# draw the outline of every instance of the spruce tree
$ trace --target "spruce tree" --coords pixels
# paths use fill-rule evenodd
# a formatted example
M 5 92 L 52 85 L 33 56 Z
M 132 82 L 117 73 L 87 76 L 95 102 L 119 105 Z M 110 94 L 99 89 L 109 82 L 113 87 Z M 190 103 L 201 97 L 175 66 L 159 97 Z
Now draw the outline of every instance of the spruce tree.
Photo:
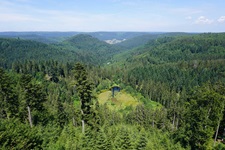
M 187 111 L 185 115 L 185 119 L 183 124 L 182 125 L 182 126 L 177 133 L 178 140 L 182 142 L 182 144 L 186 146 L 190 145 L 192 150 L 193 149 L 207 149 L 210 141 L 213 136 L 214 132 L 215 132 L 219 122 L 220 122 L 223 114 L 224 104 L 224 100 L 225 102 L 224 96 L 220 95 L 218 92 L 214 91 L 210 84 L 205 84 L 204 86 L 199 88 L 195 90 L 191 97 L 189 98 L 189 102 Z
M 92 130 L 88 127 L 87 127 L 84 134 L 83 135 L 81 139 L 81 149 L 84 150 L 91 150 L 95 149 L 96 145 L 96 135 L 97 133 Z
M 84 133 L 85 124 L 90 126 L 93 130 L 94 129 L 98 130 L 99 123 L 99 119 L 98 114 L 95 110 L 93 106 L 93 102 L 92 101 L 93 97 L 92 93 L 93 85 L 91 82 L 90 83 L 87 77 L 87 73 L 83 65 L 79 63 L 78 63 L 75 65 L 74 76 L 76 80 L 75 88 L 80 100 L 81 104 L 82 122 L 82 128 Z
M 5 72 L 4 70 L 0 68 L 0 118 L 9 118 L 17 115 L 18 111 L 18 97 L 14 90 L 13 84 L 11 79 L 10 78 Z
M 37 124 L 38 120 L 40 120 L 42 115 L 43 112 L 44 114 L 45 109 L 43 105 L 43 104 L 46 100 L 46 94 L 43 90 L 43 89 L 42 85 L 34 82 L 32 82 L 32 77 L 29 75 L 23 74 L 20 79 L 21 91 L 19 91 L 20 97 L 20 117 L 22 120 L 26 120 L 27 116 L 31 127 L 33 126 L 33 122 L 35 124 Z
M 98 150 L 111 150 L 112 148 L 112 146 L 110 140 L 108 139 L 107 138 L 105 134 L 102 130 L 100 130 L 96 133 L 97 135 L 96 140 L 96 144 L 95 149 Z
M 57 103 L 57 123 L 62 129 L 68 121 L 67 115 L 61 102 L 58 100 Z
M 136 150 L 145 150 L 145 149 L 147 145 L 146 133 L 144 132 L 144 128 L 141 132 L 140 137 L 136 146 Z
M 128 130 L 123 127 L 119 130 L 119 132 L 114 143 L 115 148 L 121 150 L 131 150 L 132 148 L 132 146 Z

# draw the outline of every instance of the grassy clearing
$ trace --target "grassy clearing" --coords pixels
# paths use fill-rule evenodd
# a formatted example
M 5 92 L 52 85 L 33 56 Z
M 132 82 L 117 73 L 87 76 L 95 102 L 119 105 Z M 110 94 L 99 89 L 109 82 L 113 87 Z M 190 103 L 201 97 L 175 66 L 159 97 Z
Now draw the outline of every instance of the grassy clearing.
M 125 109 L 127 107 L 135 107 L 139 104 L 141 104 L 142 103 L 138 101 L 138 99 L 132 96 L 124 91 L 122 91 L 116 94 L 114 98 L 112 96 L 112 92 L 110 91 L 105 91 L 101 93 L 98 96 L 98 100 L 101 105 L 107 104 L 106 105 L 111 109 L 118 110 Z
M 161 104 L 151 100 L 143 100 L 144 97 L 139 93 L 135 95 L 136 94 L 131 94 L 127 92 L 125 91 L 127 90 L 122 90 L 122 91 L 116 94 L 114 98 L 112 96 L 112 92 L 109 90 L 102 90 L 98 96 L 97 97 L 100 105 L 107 105 L 109 109 L 114 110 L 124 110 L 127 108 L 134 108 L 138 105 L 141 104 L 145 104 L 146 107 L 151 109 L 155 109 L 163 107 L 162 106 Z
M 110 101 L 110 96 L 111 98 L 112 92 L 110 91 L 105 91 L 101 93 L 98 95 L 98 98 L 99 104 L 103 105 L 104 104 Z

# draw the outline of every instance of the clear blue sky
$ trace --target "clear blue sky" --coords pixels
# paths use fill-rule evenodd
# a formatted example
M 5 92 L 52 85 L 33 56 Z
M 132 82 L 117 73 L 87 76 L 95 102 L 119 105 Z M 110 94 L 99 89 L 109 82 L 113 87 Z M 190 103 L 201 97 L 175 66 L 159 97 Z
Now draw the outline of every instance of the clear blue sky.
M 150 31 L 187 32 L 225 32 L 225 0 L 0 0 L 0 31 L 84 31 L 88 32 L 93 31 Z

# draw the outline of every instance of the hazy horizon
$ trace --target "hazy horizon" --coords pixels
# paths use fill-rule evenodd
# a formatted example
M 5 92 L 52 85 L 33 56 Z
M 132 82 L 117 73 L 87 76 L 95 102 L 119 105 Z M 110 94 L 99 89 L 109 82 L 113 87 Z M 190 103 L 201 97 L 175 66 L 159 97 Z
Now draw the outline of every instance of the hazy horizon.
M 116 32 L 121 33 L 194 33 L 198 34 L 205 33 L 225 33 L 225 31 L 211 32 L 190 32 L 174 31 L 0 31 L 0 33 L 82 33 L 80 34 L 85 33 L 99 33 L 103 32 L 108 33 L 118 33 Z

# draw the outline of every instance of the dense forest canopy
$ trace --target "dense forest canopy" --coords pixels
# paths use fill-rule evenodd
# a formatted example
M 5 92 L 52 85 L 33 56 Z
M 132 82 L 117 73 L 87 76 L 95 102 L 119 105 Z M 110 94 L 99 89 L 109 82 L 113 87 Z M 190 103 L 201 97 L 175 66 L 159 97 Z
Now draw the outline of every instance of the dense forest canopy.
M 100 150 L 135 149 L 139 150 L 162 149 L 225 149 L 223 142 L 225 125 L 224 105 L 225 99 L 225 33 L 204 33 L 200 34 L 186 33 L 159 33 L 129 32 L 107 32 L 85 33 L 74 32 L 60 33 L 15 33 L 0 33 L 0 139 L 0 149 L 7 149 L 88 149 Z M 127 39 L 119 44 L 111 45 L 103 41 L 110 39 Z M 120 87 L 120 91 L 112 95 L 112 86 Z

